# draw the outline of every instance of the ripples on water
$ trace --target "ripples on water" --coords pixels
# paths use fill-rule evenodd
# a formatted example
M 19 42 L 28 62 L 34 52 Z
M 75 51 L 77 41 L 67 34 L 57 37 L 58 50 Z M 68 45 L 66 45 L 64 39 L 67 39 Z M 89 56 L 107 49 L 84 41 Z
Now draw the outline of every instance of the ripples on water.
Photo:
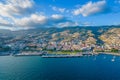
M 1 56 L 0 59 L 0 80 L 120 80 L 120 57 L 116 56 L 106 55 L 99 55 L 97 56 L 88 56 L 77 58 L 42 58 L 38 56 L 24 57 L 19 57 L 5 56 Z

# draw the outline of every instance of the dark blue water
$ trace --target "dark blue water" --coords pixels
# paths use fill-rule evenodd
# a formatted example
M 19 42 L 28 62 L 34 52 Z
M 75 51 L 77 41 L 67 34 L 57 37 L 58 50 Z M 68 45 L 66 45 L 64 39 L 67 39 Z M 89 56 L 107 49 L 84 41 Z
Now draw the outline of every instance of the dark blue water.
M 0 59 L 0 80 L 120 80 L 120 57 L 115 56 L 115 60 L 114 62 L 110 60 L 114 57 L 110 55 L 100 55 L 98 56 L 85 57 L 75 58 L 42 58 L 38 56 L 24 57 L 19 57 L 5 56 L 1 56 Z

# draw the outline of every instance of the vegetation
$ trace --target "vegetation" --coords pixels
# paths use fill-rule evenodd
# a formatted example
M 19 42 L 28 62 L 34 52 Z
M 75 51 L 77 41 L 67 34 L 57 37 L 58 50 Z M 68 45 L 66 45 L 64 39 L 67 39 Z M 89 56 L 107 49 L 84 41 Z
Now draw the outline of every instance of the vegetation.
M 84 52 L 81 50 L 73 50 L 75 51 L 67 50 L 63 50 L 59 51 L 49 50 L 47 52 L 52 54 L 56 53 L 54 54 L 75 54 L 80 52 Z
M 12 50 L 11 49 L 11 48 L 7 46 L 5 47 L 1 47 L 0 45 L 0 51 L 4 51 L 4 52 Z
M 120 51 L 117 49 L 113 49 L 115 48 L 111 49 L 111 52 L 118 53 Z

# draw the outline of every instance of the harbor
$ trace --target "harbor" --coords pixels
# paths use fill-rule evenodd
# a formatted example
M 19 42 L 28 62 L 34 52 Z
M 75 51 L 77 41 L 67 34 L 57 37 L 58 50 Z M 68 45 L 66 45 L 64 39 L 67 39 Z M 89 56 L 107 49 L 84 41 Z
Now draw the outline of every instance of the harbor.
M 57 53 L 53 52 L 55 53 L 50 53 L 42 51 L 40 52 L 23 52 L 16 54 L 11 55 L 16 57 L 23 56 L 41 56 L 43 58 L 66 58 L 77 57 L 86 56 L 90 56 L 97 55 L 91 52 L 80 52 L 76 53 L 64 54 Z

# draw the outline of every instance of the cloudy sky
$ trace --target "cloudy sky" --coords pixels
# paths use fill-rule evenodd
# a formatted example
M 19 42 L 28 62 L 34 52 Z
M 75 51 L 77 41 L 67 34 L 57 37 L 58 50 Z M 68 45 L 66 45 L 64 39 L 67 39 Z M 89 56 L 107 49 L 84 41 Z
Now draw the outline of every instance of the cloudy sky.
M 44 27 L 67 27 L 72 26 L 70 27 L 77 26 L 90 26 L 109 25 L 116 25 L 120 24 L 120 0 L 0 0 L 0 29 L 18 30 L 25 29 L 37 28 Z

